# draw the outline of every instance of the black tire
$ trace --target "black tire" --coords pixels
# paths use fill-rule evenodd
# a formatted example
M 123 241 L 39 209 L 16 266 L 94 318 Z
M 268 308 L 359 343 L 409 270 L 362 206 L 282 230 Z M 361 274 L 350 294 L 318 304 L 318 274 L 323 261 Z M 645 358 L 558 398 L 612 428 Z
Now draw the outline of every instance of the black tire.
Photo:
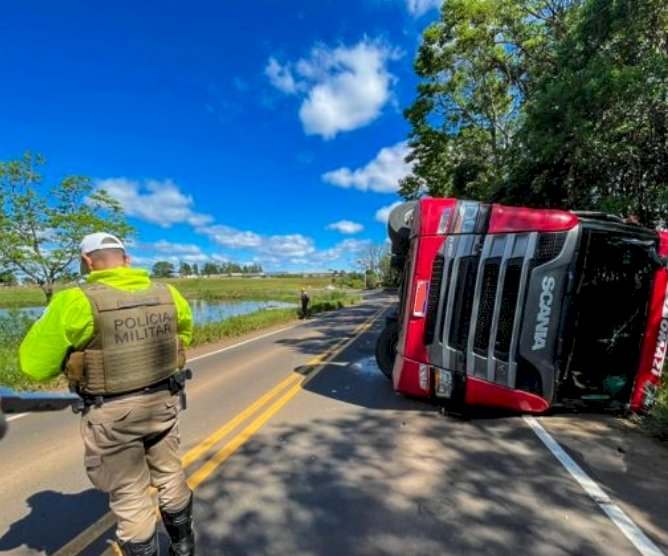
M 376 361 L 380 370 L 388 379 L 392 379 L 392 371 L 396 355 L 396 347 L 399 335 L 398 323 L 394 321 L 387 324 L 379 336 L 376 343 L 375 354 Z
M 405 255 L 408 249 L 409 243 L 412 213 L 418 201 L 409 201 L 395 207 L 391 212 L 388 219 L 388 233 L 392 246 L 391 251 L 395 254 Z

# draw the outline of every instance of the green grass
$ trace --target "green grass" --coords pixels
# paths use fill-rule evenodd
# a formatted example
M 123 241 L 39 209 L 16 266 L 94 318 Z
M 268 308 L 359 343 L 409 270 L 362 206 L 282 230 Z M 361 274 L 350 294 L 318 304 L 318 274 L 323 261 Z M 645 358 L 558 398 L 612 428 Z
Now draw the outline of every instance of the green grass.
M 35 318 L 16 312 L 11 312 L 6 316 L 0 316 L 0 386 L 6 386 L 19 390 L 54 389 L 66 389 L 66 381 L 62 375 L 43 383 L 35 383 L 18 371 L 18 360 L 17 353 L 20 343 Z M 196 326 L 193 335 L 193 346 L 217 341 L 224 338 L 239 336 L 277 324 L 293 321 L 299 319 L 299 309 L 270 309 Z M 337 309 L 359 302 L 359 297 L 337 291 L 314 295 L 311 307 L 311 314 Z
M 263 278 L 222 277 L 216 278 L 171 279 L 159 280 L 172 284 L 188 299 L 201 299 L 209 301 L 240 300 L 255 300 L 298 301 L 300 289 L 305 287 L 312 297 L 326 292 L 325 288 L 331 283 L 331 279 L 327 277 L 302 278 L 298 277 L 267 277 Z M 45 296 L 38 286 L 17 286 L 15 287 L 0 287 L 0 308 L 15 308 L 45 305 Z M 73 285 L 56 285 L 57 292 Z

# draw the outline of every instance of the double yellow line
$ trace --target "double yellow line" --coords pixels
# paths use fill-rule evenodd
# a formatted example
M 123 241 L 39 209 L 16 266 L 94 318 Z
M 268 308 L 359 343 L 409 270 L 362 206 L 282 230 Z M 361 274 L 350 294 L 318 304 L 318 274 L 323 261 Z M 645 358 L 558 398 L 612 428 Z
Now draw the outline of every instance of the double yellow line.
M 303 389 L 305 385 L 324 369 L 328 363 L 355 341 L 358 337 L 370 328 L 375 321 L 387 308 L 383 307 L 355 329 L 351 337 L 342 339 L 323 354 L 311 359 L 307 364 L 303 373 L 293 373 L 244 409 L 227 423 L 185 454 L 183 458 L 183 468 L 186 469 L 195 463 L 206 458 L 207 454 L 222 440 L 268 404 L 265 409 L 221 448 L 210 456 L 196 471 L 189 475 L 187 481 L 190 488 L 195 491 L 223 463 L 233 454 L 293 398 Z M 78 554 L 92 544 L 105 532 L 115 524 L 113 513 L 109 512 L 56 552 L 53 556 L 67 556 Z M 121 554 L 115 542 L 104 554 Z

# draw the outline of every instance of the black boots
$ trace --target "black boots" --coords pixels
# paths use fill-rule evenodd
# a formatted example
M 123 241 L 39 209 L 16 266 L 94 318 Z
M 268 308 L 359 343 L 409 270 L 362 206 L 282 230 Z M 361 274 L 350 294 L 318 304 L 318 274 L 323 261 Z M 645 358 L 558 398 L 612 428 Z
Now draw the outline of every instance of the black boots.
M 192 508 L 193 506 L 193 496 L 191 492 L 190 500 L 187 505 L 182 509 L 175 512 L 168 511 L 161 508 L 161 513 L 164 524 L 171 541 L 169 549 L 169 556 L 193 556 L 195 552 L 195 542 L 193 528 Z
M 159 556 L 159 548 L 157 530 L 156 530 L 151 537 L 144 541 L 138 542 L 118 542 L 121 551 L 124 556 Z

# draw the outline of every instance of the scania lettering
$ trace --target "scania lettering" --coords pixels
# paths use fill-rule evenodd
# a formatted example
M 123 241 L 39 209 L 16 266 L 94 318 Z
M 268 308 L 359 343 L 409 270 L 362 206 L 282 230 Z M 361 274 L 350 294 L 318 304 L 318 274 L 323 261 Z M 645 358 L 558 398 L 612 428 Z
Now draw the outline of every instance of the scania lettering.
M 534 335 L 534 343 L 532 350 L 537 350 L 545 348 L 548 329 L 550 322 L 551 308 L 553 300 L 552 290 L 554 289 L 555 282 L 553 277 L 545 277 L 542 282 L 542 293 L 540 299 L 540 305 Z
M 540 414 L 552 407 L 594 405 L 645 411 L 659 386 L 668 344 L 668 233 L 625 222 L 621 217 L 601 213 L 515 207 L 446 198 L 425 198 L 399 205 L 389 214 L 388 231 L 392 246 L 392 264 L 401 274 L 398 306 L 377 341 L 376 356 L 381 369 L 400 393 L 457 406 L 482 405 Z

